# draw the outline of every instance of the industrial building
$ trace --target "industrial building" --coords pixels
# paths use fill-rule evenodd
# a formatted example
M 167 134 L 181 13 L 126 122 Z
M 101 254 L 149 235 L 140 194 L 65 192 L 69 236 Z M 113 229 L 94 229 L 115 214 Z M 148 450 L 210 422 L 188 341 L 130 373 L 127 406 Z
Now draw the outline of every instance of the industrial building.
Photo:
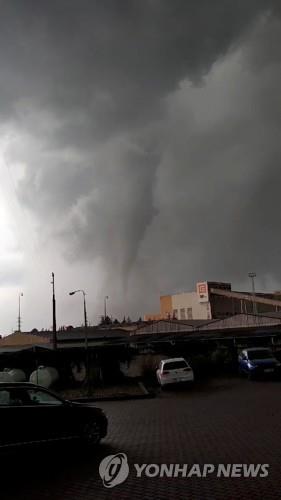
M 196 291 L 179 293 L 171 295 L 164 295 L 160 297 L 160 312 L 156 314 L 146 314 L 144 317 L 145 321 L 151 321 L 163 319 L 196 320 L 221 319 L 238 314 L 244 313 L 259 314 L 281 311 L 281 292 L 269 293 L 255 293 L 249 292 L 233 291 L 231 287 L 231 283 L 205 281 L 196 283 Z

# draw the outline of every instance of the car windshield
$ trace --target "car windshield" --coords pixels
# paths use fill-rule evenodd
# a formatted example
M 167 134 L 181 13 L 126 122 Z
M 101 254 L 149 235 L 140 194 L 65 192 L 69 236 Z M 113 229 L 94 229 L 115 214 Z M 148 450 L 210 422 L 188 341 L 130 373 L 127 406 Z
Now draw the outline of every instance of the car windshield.
M 263 350 L 258 350 L 248 351 L 248 357 L 250 360 L 259 359 L 264 359 L 273 358 L 273 356 L 270 350 L 265 349 Z
M 58 406 L 63 404 L 63 401 L 57 398 L 53 395 L 47 392 L 41 390 L 33 389 L 32 390 L 28 390 L 28 393 L 30 400 L 33 404 L 44 405 L 54 405 Z
M 163 369 L 164 370 L 172 370 L 185 368 L 188 366 L 186 362 L 183 359 L 182 361 L 178 361 L 168 362 L 164 364 Z

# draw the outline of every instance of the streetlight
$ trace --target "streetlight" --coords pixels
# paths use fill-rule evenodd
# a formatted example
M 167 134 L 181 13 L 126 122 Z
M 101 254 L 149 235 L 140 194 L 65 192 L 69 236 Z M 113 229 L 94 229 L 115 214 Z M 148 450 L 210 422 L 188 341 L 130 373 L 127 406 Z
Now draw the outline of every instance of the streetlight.
M 88 380 L 88 374 L 89 372 L 88 367 L 89 369 L 88 348 L 88 323 L 87 318 L 86 299 L 86 294 L 84 290 L 76 290 L 68 293 L 70 294 L 68 295 L 74 295 L 75 293 L 79 293 L 79 292 L 83 294 L 83 304 L 84 316 L 85 336 L 85 342 L 86 360 L 86 376 Z
M 23 295 L 23 293 L 19 293 L 18 300 L 18 331 L 20 334 L 21 330 L 21 298 Z
M 53 349 L 56 350 L 57 348 L 57 337 L 56 318 L 56 306 L 55 287 L 55 277 L 53 271 L 52 273 L 52 281 L 51 281 L 53 293 L 52 300 L 52 304 L 53 322 Z
M 253 309 L 253 313 L 256 314 L 257 314 L 257 305 L 255 299 L 255 281 L 256 273 L 254 272 L 250 272 L 249 274 L 248 272 L 248 277 L 251 278 L 252 284 L 252 295 Z
M 86 330 L 88 326 L 87 315 L 86 304 L 86 300 L 85 298 L 86 294 L 84 290 L 76 290 L 68 293 L 70 294 L 68 295 L 74 295 L 76 293 L 81 292 L 83 295 L 84 314 L 84 324 Z
M 107 313 L 107 309 L 106 304 L 107 306 L 106 302 L 109 298 L 109 296 L 105 296 L 104 299 L 104 319 L 106 322 Z

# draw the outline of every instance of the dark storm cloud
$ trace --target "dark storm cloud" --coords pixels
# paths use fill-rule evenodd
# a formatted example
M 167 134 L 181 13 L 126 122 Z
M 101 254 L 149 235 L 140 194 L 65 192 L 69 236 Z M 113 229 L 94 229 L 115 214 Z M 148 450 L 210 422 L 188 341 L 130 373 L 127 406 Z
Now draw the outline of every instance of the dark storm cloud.
M 41 106 L 64 116 L 66 127 L 59 136 L 57 140 L 91 142 L 101 135 L 115 134 L 117 125 L 119 130 L 146 122 L 160 106 L 162 97 L 175 88 L 181 78 L 187 76 L 196 81 L 206 73 L 216 59 L 226 53 L 231 45 L 235 44 L 260 13 L 272 4 L 261 0 L 234 3 L 229 0 L 175 2 L 163 1 L 107 1 L 103 2 L 93 1 L 52 1 L 46 2 L 34 1 L 3 2 L 0 24 L 1 92 L 1 109 L 10 115 L 18 102 L 27 99 L 30 106 Z
M 7 287 L 17 286 L 23 283 L 24 279 L 24 275 L 22 267 L 21 262 L 13 261 L 12 262 L 7 259 L 2 258 L 0 261 L 1 266 L 0 279 L 0 288 Z
M 161 276 L 162 292 L 186 288 L 186 282 L 193 283 L 201 279 L 224 279 L 245 285 L 249 269 L 257 270 L 260 279 L 273 277 L 280 282 L 279 257 L 281 242 L 279 229 L 280 213 L 280 199 L 278 192 L 281 183 L 280 164 L 281 157 L 280 138 L 281 123 L 280 108 L 281 60 L 280 48 L 281 22 L 266 16 L 257 24 L 245 46 L 215 66 L 202 87 L 192 88 L 186 81 L 179 92 L 170 98 L 167 126 L 164 138 L 165 157 L 159 172 L 158 202 L 159 214 L 156 218 L 154 229 L 147 238 L 145 246 L 142 250 L 143 264 L 149 272 L 153 260 L 155 274 Z M 270 50 L 267 64 L 263 54 L 261 67 L 257 68 L 257 60 L 269 37 L 276 42 L 274 59 Z M 164 244 L 167 252 L 158 252 Z M 172 271 L 168 268 L 172 262 Z
M 280 125 L 276 108 L 278 73 L 275 66 L 280 57 L 280 25 L 278 19 L 278 2 L 258 0 L 233 2 L 229 0 L 199 1 L 59 1 L 2 2 L 0 25 L 0 113 L 3 122 L 14 128 L 21 139 L 14 141 L 7 152 L 7 161 L 24 163 L 26 168 L 19 192 L 20 199 L 36 214 L 42 226 L 42 237 L 58 238 L 63 242 L 65 254 L 71 259 L 92 259 L 101 255 L 107 269 L 123 279 L 132 271 L 138 284 L 145 279 L 154 283 L 155 289 L 192 285 L 195 279 L 235 277 L 250 259 L 249 227 L 258 234 L 259 195 L 263 185 L 269 187 L 273 171 L 278 176 L 279 153 L 274 132 Z M 243 67 L 232 74 L 238 92 L 225 93 L 223 103 L 208 83 L 208 75 L 215 65 L 228 60 L 242 46 L 244 51 L 243 63 L 256 77 L 243 79 Z M 266 123 L 268 127 L 264 135 L 264 151 L 257 155 L 262 128 L 257 127 L 257 122 Z M 198 100 L 197 105 L 186 106 L 190 95 Z M 255 260 L 260 269 L 263 256 Z M 202 98 L 206 104 L 198 114 Z M 216 100 L 217 110 L 211 107 Z M 274 220 L 277 225 L 278 208 Z M 230 77 L 226 85 L 232 85 Z

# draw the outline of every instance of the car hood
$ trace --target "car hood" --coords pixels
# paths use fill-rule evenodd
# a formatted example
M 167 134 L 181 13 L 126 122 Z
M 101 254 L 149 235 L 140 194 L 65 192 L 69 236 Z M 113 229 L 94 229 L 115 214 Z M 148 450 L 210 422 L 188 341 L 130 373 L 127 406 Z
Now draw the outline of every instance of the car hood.
M 277 365 L 278 363 L 278 361 L 276 359 L 272 358 L 269 358 L 265 359 L 260 359 L 250 360 L 251 363 L 257 366 L 266 367 L 273 367 Z

